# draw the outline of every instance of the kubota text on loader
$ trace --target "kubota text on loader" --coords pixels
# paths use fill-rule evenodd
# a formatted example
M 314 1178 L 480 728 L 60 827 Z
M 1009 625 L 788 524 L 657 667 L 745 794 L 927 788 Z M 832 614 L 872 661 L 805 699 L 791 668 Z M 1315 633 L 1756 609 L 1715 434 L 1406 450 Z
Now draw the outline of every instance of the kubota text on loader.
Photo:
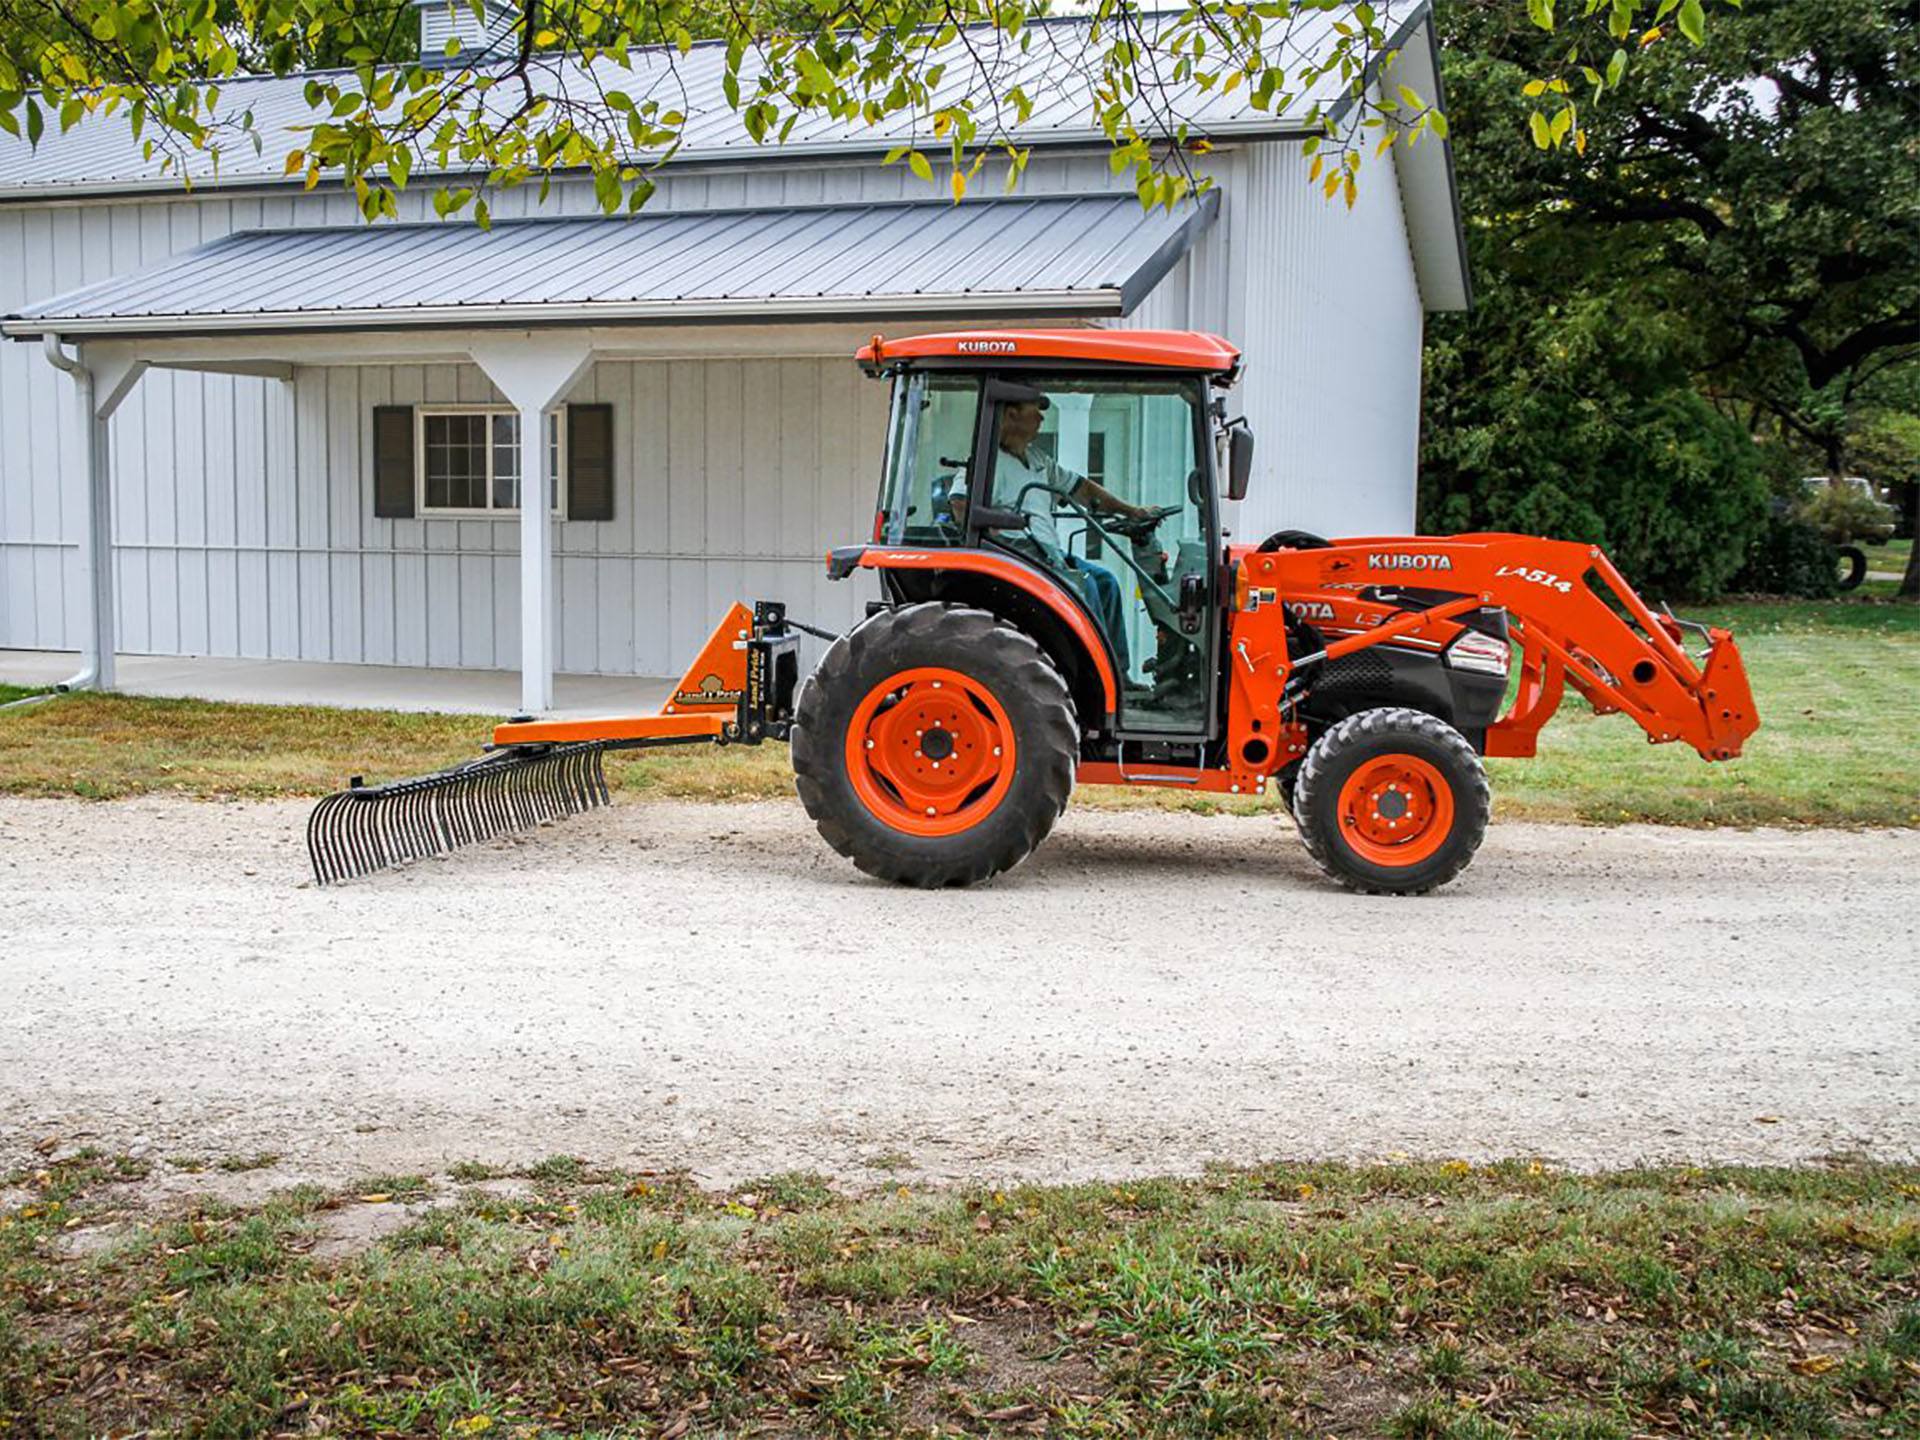
M 1459 874 L 1481 843 L 1490 807 L 1482 756 L 1527 756 L 1569 686 L 1600 711 L 1626 714 L 1655 742 L 1683 741 L 1708 761 L 1734 758 L 1759 721 L 1732 636 L 1651 610 L 1596 547 L 1506 534 L 1326 538 L 1285 529 L 1252 546 L 1224 543 L 1220 503 L 1245 496 L 1253 436 L 1224 409 L 1241 357 L 1219 337 L 1184 332 L 976 331 L 870 343 L 856 358 L 894 391 L 883 486 L 869 541 L 831 552 L 832 577 L 872 576 L 881 591 L 862 624 L 835 638 L 804 682 L 797 661 L 798 630 L 776 601 L 732 607 L 659 715 L 579 721 L 519 720 L 497 727 L 489 754 L 452 771 L 328 796 L 308 826 L 315 875 L 325 883 L 605 803 L 604 752 L 668 744 L 790 742 L 799 796 L 827 843 L 871 875 L 922 886 L 973 884 L 1015 865 L 1046 837 L 1078 782 L 1251 794 L 1279 788 L 1312 855 L 1330 875 L 1356 890 L 1419 894 Z

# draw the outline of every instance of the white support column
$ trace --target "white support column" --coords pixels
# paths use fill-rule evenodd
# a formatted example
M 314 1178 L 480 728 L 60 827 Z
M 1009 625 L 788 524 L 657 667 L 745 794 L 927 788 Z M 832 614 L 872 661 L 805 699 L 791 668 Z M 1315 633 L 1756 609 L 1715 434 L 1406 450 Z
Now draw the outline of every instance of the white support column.
M 1051 393 L 1050 402 L 1058 417 L 1056 424 L 1055 460 L 1061 467 L 1078 475 L 1085 475 L 1088 469 L 1090 445 L 1092 393 Z
M 593 362 L 591 338 L 576 330 L 512 334 L 475 343 L 471 357 L 520 414 L 521 662 L 522 686 L 521 711 L 533 717 L 552 710 L 555 637 L 552 598 L 552 523 L 546 496 L 545 412 L 563 398 Z
M 65 683 L 65 688 L 113 690 L 116 682 L 115 656 L 117 635 L 113 565 L 110 455 L 108 420 L 145 371 L 145 362 L 116 347 L 100 351 L 82 349 L 77 358 L 67 355 L 57 335 L 42 336 L 46 359 L 75 379 L 75 422 L 81 445 L 81 467 L 84 478 L 83 531 L 79 553 L 85 609 L 81 629 L 81 669 Z

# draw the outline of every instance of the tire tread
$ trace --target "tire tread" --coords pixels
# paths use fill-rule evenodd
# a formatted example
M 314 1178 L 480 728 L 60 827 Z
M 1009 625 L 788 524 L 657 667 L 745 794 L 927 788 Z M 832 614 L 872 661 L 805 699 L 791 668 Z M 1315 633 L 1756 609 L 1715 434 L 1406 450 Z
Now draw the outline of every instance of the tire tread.
M 930 888 L 977 884 L 1017 865 L 1044 840 L 1071 798 L 1078 755 L 1078 736 L 1072 701 L 1064 680 L 1034 640 L 987 611 L 929 601 L 883 611 L 834 642 L 800 691 L 790 743 L 798 794 L 825 843 L 865 873 L 894 882 Z M 844 727 L 836 729 L 830 710 L 864 683 L 877 683 L 895 662 L 887 654 L 906 646 L 931 648 L 950 657 L 977 657 L 998 674 L 998 681 L 1035 699 L 1041 712 L 1039 736 L 1027 736 L 1019 759 L 1015 785 L 1000 805 L 1011 808 L 1019 823 L 993 847 L 954 847 L 951 857 L 935 864 L 904 836 L 895 844 L 847 810 L 857 802 L 844 782 Z

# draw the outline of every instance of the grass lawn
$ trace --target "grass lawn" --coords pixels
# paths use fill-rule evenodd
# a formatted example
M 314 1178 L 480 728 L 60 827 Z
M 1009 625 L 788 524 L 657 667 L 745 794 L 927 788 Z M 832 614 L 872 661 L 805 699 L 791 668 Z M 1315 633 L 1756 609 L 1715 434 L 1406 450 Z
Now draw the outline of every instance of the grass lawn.
M 1920 824 L 1920 772 L 1912 762 L 1920 711 L 1920 606 L 1854 602 L 1728 605 L 1699 614 L 1736 629 L 1764 723 L 1740 762 L 1708 766 L 1682 746 L 1650 747 L 1638 729 L 1620 717 L 1594 718 L 1572 697 L 1543 736 L 1540 757 L 1492 763 L 1497 812 L 1509 817 L 1674 823 Z M 374 781 L 430 770 L 473 755 L 492 722 L 481 718 L 76 695 L 0 716 L 0 793 L 108 798 L 155 792 L 261 797 L 321 795 L 358 772 Z M 622 792 L 717 801 L 792 794 L 784 746 L 727 751 L 681 750 L 609 760 L 609 779 Z M 1204 809 L 1235 808 L 1210 798 L 1087 787 L 1074 802 L 1106 806 L 1151 804 Z
M 24 686 L 0 682 L 0 706 L 44 693 L 46 687 Z
M 1912 539 L 1896 539 L 1881 545 L 1865 545 L 1861 547 L 1867 556 L 1869 570 L 1873 571 L 1903 573 L 1909 561 L 1913 543 Z
M 1861 597 L 1892 600 L 1898 592 L 1899 578 L 1904 575 L 1913 543 L 1911 539 L 1895 540 L 1880 546 L 1862 546 L 1867 557 L 1869 573 L 1891 574 L 1897 578 L 1889 580 L 1867 579 L 1855 593 Z
M 28 1199 L 0 1217 L 0 1433 L 27 1438 L 109 1434 L 513 1437 L 739 1435 L 1368 1436 L 1611 1440 L 1631 1435 L 1912 1436 L 1920 1427 L 1920 1170 L 1847 1166 L 1799 1171 L 1666 1170 L 1573 1177 L 1534 1165 L 1282 1166 L 1186 1181 L 836 1196 L 815 1178 L 789 1174 L 714 1196 L 662 1177 L 597 1174 L 563 1156 L 534 1167 L 512 1194 L 445 1185 L 409 1218 L 391 1212 L 428 1191 L 419 1177 L 372 1177 L 342 1195 L 297 1188 L 255 1209 L 202 1204 L 159 1220 L 128 1212 L 124 1194 L 145 1163 L 84 1157 L 12 1181 Z M 355 1249 L 338 1237 L 377 1228 L 385 1235 Z

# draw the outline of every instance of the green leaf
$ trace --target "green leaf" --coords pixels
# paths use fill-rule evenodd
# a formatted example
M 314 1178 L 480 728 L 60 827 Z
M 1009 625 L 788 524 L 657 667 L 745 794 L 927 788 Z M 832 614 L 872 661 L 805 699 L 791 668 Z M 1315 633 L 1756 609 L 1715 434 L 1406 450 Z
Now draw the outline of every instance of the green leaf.
M 1678 26 L 1685 37 L 1695 45 L 1703 44 L 1705 33 L 1705 16 L 1700 0 L 1683 0 L 1678 12 Z
M 924 182 L 931 182 L 933 177 L 930 163 L 925 155 L 916 150 L 908 153 L 907 159 L 909 167 L 913 174 Z
M 1548 120 L 1542 113 L 1536 110 L 1530 114 L 1529 125 L 1532 138 L 1537 148 L 1547 150 L 1552 148 L 1552 138 Z

